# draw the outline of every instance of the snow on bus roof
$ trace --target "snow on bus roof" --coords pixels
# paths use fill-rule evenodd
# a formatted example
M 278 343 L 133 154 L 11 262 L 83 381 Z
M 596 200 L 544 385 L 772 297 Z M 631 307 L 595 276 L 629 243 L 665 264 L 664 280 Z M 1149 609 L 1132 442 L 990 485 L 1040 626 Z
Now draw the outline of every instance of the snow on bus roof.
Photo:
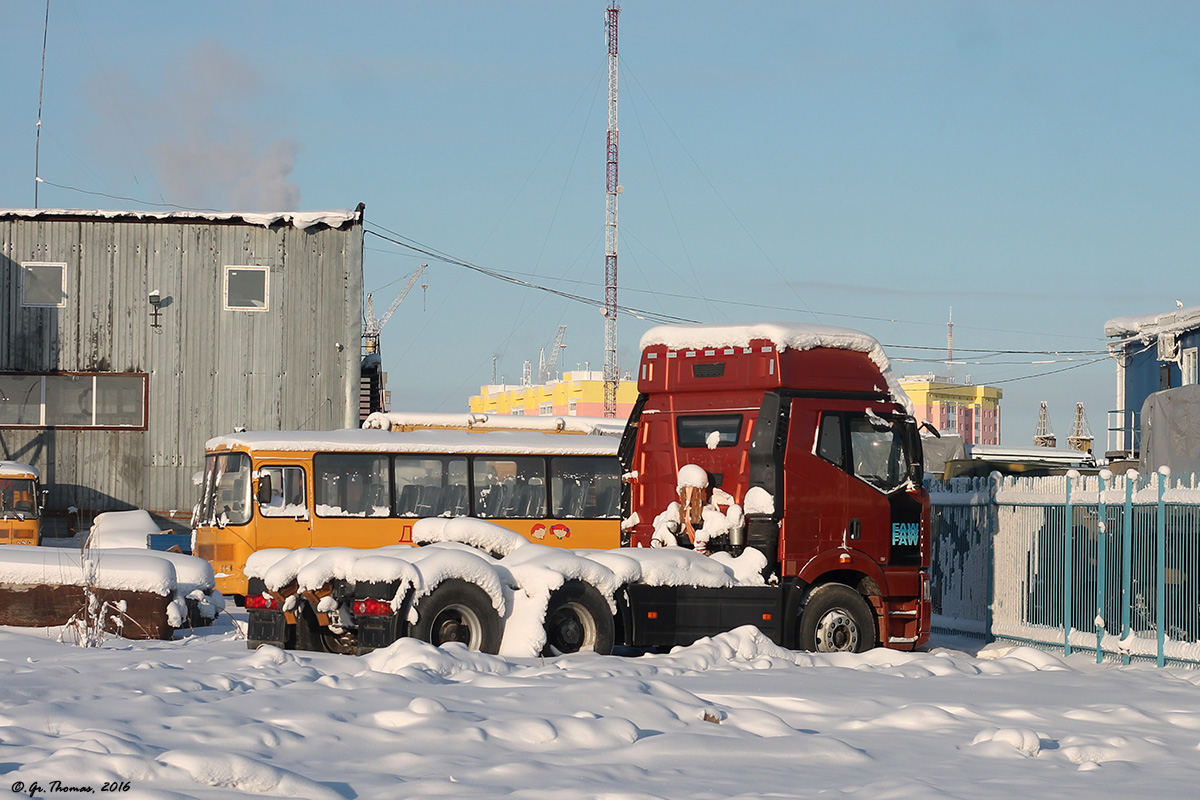
M 9 460 L 0 460 L 0 477 L 8 477 L 12 478 L 21 477 L 27 477 L 31 476 L 36 479 L 40 480 L 40 471 L 34 466 L 20 462 Z
M 612 436 L 573 436 L 533 431 L 497 431 L 427 430 L 396 432 L 373 429 L 344 429 L 324 432 L 302 431 L 268 431 L 235 433 L 211 438 L 206 444 L 206 450 L 244 448 L 256 450 L 406 453 L 446 453 L 564 455 L 616 455 L 620 439 Z
M 872 335 L 852 329 L 834 326 L 786 322 L 763 322 L 740 324 L 663 325 L 651 328 L 642 337 L 640 345 L 642 350 L 655 345 L 662 345 L 673 350 L 731 347 L 748 347 L 752 341 L 763 340 L 771 342 L 779 351 L 824 348 L 854 351 L 867 354 L 879 369 L 887 382 L 889 392 L 911 415 L 913 407 L 911 401 L 891 372 L 890 362 L 879 342 Z
M 362 428 L 388 430 L 424 428 L 473 430 L 499 429 L 620 436 L 624 429 L 624 420 L 596 417 L 560 416 L 538 416 L 534 417 L 481 413 L 390 412 L 376 412 L 369 415 L 362 424 Z

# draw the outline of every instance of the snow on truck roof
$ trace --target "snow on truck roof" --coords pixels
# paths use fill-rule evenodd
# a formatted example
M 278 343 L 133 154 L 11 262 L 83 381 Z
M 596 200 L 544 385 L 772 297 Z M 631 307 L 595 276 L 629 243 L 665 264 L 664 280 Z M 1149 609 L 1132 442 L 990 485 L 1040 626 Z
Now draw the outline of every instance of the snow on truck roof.
M 0 460 L 0 477 L 16 478 L 19 477 L 31 477 L 40 480 L 40 471 L 35 467 L 25 463 L 8 460 Z
M 208 451 L 242 448 L 261 451 L 369 452 L 390 453 L 446 453 L 615 456 L 619 445 L 619 437 L 566 435 L 533 431 L 499 431 L 425 430 L 397 432 L 374 429 L 345 429 L 325 432 L 301 431 L 272 431 L 235 433 L 212 438 L 205 444 Z
M 736 347 L 748 347 L 752 341 L 764 340 L 772 343 L 778 351 L 793 350 L 807 350 L 820 348 L 848 350 L 867 354 L 886 380 L 888 392 L 911 414 L 913 407 L 911 401 L 891 372 L 890 362 L 880 343 L 872 335 L 852 329 L 834 326 L 786 322 L 765 322 L 746 324 L 664 325 L 651 328 L 642 337 L 640 344 L 642 350 L 652 346 L 661 345 L 673 350 Z

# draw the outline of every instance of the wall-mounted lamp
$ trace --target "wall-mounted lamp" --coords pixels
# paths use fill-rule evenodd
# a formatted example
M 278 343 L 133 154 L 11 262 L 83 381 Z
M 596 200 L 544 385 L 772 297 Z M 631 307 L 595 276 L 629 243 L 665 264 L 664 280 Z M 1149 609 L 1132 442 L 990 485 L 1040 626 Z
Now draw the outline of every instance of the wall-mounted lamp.
M 162 326 L 159 320 L 161 312 L 160 308 L 162 304 L 162 298 L 160 292 L 156 289 L 149 293 L 148 299 L 152 309 L 151 313 L 152 321 L 151 327 L 155 329 L 161 329 Z

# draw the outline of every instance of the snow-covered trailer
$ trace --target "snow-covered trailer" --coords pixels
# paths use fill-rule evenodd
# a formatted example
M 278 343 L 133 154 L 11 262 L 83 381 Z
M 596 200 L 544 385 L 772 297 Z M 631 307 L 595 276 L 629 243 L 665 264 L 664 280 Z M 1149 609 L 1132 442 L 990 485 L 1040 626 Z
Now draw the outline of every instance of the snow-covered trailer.
M 105 631 L 131 639 L 171 639 L 177 629 L 209 623 L 223 605 L 223 600 L 213 592 L 213 576 L 210 566 L 200 559 L 184 555 L 131 548 L 115 548 L 78 551 L 66 548 L 34 548 L 0 545 L 0 625 L 31 627 L 74 625 L 94 633 Z

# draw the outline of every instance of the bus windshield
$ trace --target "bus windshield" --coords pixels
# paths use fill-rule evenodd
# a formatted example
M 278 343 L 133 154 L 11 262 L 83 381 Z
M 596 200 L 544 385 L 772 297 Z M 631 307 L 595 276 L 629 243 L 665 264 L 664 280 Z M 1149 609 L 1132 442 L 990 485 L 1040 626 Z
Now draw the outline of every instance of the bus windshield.
M 241 453 L 224 453 L 207 456 L 199 516 L 200 523 L 222 527 L 226 525 L 240 525 L 248 523 L 250 519 L 251 462 L 248 455 Z
M 38 514 L 38 507 L 35 481 L 31 479 L 13 478 L 0 478 L 0 516 L 6 518 L 19 517 L 23 519 L 37 518 Z

